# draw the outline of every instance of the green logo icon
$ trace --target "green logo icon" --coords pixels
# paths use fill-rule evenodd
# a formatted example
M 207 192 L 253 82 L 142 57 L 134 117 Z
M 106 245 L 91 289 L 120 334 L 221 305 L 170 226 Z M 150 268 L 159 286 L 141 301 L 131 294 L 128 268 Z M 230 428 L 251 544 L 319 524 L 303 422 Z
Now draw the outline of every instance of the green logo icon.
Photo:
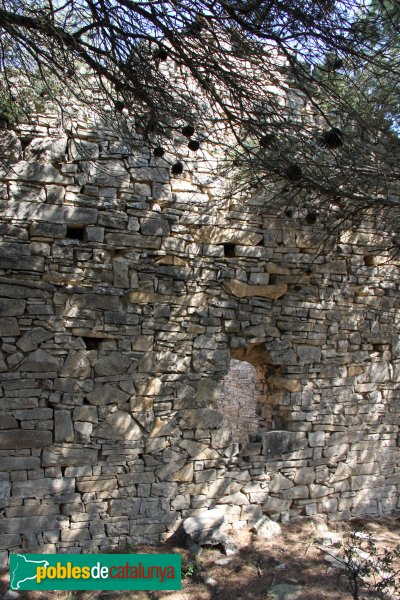
M 33 555 L 11 554 L 10 559 L 10 589 L 16 591 L 25 590 L 181 590 L 181 556 L 176 554 L 117 554 L 97 555 L 73 554 L 51 555 Z

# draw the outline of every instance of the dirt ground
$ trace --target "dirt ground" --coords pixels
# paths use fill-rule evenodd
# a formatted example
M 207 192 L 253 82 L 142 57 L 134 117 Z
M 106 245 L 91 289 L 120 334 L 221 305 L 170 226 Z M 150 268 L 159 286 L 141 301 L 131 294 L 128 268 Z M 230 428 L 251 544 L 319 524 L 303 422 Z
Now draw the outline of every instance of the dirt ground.
M 0 576 L 0 598 L 22 600 L 95 600 L 115 598 L 119 600 L 270 600 L 347 600 L 352 598 L 345 572 L 328 562 L 327 553 L 340 555 L 343 548 L 343 542 L 350 531 L 362 531 L 360 539 L 365 539 L 365 534 L 370 533 L 379 550 L 396 548 L 400 541 L 400 516 L 376 520 L 359 520 L 348 523 L 326 523 L 319 519 L 304 519 L 294 523 L 282 525 L 282 534 L 270 540 L 261 539 L 246 528 L 231 533 L 239 550 L 236 554 L 227 557 L 220 547 L 205 547 L 197 559 L 185 548 L 176 545 L 136 546 L 128 551 L 134 553 L 180 553 L 182 557 L 182 591 L 160 592 L 104 591 L 70 592 L 9 592 L 9 571 Z M 400 599 L 400 587 L 380 596 L 362 588 L 359 599 L 375 598 Z M 287 589 L 281 584 L 287 584 Z

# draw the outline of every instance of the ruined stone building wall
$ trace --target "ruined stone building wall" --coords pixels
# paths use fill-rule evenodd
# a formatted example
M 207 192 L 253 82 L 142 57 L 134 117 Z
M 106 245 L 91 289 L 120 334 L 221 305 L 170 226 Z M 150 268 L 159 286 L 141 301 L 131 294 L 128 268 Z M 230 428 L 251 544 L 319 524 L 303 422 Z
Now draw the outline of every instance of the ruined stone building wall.
M 0 301 L 1 356 L 0 361 L 0 542 L 3 562 L 10 551 L 72 552 L 106 550 L 129 543 L 167 539 L 184 518 L 216 505 L 225 510 L 227 522 L 243 527 L 264 513 L 281 521 L 300 515 L 323 514 L 334 520 L 364 514 L 376 515 L 396 510 L 399 499 L 399 272 L 396 264 L 374 265 L 368 250 L 375 224 L 366 221 L 365 230 L 347 234 L 330 250 L 320 251 L 323 224 L 307 225 L 302 214 L 271 216 L 262 193 L 245 201 L 218 200 L 217 188 L 205 163 L 188 160 L 183 176 L 172 177 L 164 159 L 153 159 L 145 148 L 130 149 L 113 134 L 80 123 L 72 133 L 41 120 L 0 131 L 1 184 Z M 218 406 L 232 359 L 253 364 L 257 394 L 247 441 L 242 431 L 239 443 Z

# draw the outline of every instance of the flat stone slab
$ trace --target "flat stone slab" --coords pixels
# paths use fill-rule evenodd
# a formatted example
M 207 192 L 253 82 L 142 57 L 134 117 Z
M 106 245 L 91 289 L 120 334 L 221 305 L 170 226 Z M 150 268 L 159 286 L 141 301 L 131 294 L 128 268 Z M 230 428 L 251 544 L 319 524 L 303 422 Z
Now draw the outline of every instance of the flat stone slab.
M 277 522 L 273 521 L 265 516 L 260 519 L 257 522 L 253 527 L 252 530 L 256 532 L 257 535 L 266 539 L 271 539 L 279 535 L 281 535 L 282 531 L 281 526 Z
M 282 583 L 283 584 L 278 584 L 271 587 L 267 594 L 267 600 L 295 600 L 301 596 L 303 592 L 303 587 L 299 585 Z
M 230 279 L 226 279 L 223 284 L 224 289 L 233 295 L 239 298 L 252 297 L 264 297 L 272 300 L 276 300 L 286 294 L 288 290 L 287 284 L 271 285 L 251 285 L 238 280 Z
M 202 532 L 207 532 L 208 536 L 211 538 L 213 534 L 217 531 L 224 521 L 224 512 L 219 509 L 210 509 L 192 517 L 185 519 L 183 523 L 183 527 L 186 533 L 190 536 L 193 541 L 197 541 L 197 539 L 203 537 Z M 202 543 L 206 543 L 203 540 Z

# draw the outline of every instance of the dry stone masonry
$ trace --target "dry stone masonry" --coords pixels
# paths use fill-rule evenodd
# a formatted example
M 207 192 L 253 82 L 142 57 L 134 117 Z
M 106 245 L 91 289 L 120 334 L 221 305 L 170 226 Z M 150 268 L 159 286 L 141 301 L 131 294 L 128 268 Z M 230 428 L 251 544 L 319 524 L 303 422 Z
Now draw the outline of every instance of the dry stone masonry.
M 322 514 L 333 520 L 365 514 L 376 515 L 396 510 L 399 500 L 399 268 L 392 261 L 382 265 L 370 255 L 378 226 L 366 216 L 365 229 L 348 233 L 321 252 L 323 223 L 307 224 L 301 211 L 269 215 L 265 194 L 223 201 L 219 197 L 220 183 L 211 176 L 212 157 L 186 160 L 184 174 L 172 178 L 165 158 L 155 159 L 139 140 L 132 150 L 112 132 L 81 122 L 64 129 L 55 119 L 39 117 L 33 122 L 0 131 L 1 186 L 0 313 L 1 354 L 0 359 L 0 540 L 2 561 L 6 563 L 9 551 L 84 552 L 115 549 L 130 543 L 166 539 L 180 527 L 182 520 L 215 508 L 234 526 L 254 525 L 264 515 L 281 522 L 300 515 Z M 248 386 L 254 393 L 250 409 L 236 393 L 232 374 L 231 411 L 219 411 L 231 361 L 251 363 Z M 242 414 L 239 438 L 227 417 Z

